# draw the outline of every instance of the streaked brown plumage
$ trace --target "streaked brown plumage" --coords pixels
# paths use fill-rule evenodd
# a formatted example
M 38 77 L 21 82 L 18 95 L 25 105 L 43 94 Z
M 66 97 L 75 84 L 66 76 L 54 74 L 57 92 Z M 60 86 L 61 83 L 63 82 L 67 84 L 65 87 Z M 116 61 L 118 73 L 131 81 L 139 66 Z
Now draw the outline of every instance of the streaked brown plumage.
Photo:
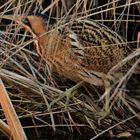
M 51 32 L 48 26 L 48 21 L 41 15 L 36 16 L 34 15 L 30 15 L 28 16 L 17 16 L 17 18 L 24 18 L 28 23 L 33 31 L 38 37 L 38 44 L 37 51 L 41 57 L 42 57 L 52 70 L 67 78 L 77 82 L 82 80 L 91 84 L 99 86 L 103 86 L 103 80 L 110 69 L 119 62 L 127 56 L 127 50 L 129 49 L 122 37 L 115 32 L 111 30 L 107 27 L 99 23 L 86 19 L 77 19 L 73 21 L 68 23 L 64 26 L 54 28 Z

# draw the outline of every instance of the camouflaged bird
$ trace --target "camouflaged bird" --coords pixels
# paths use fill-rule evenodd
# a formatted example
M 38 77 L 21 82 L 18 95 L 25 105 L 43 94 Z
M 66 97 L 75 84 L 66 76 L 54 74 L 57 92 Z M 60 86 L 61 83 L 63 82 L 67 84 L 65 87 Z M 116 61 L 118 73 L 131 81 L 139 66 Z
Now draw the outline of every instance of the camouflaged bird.
M 101 112 L 97 113 L 100 117 L 98 121 L 99 122 L 109 114 L 110 110 L 110 93 L 112 88 L 111 84 L 116 82 L 116 79 L 120 78 L 120 72 L 118 76 L 115 72 L 115 75 L 109 75 L 107 74 L 113 66 L 119 63 L 127 56 L 128 56 L 131 51 L 129 47 L 123 38 L 115 32 L 111 30 L 107 27 L 97 22 L 93 21 L 89 19 L 76 19 L 69 21 L 64 24 L 60 22 L 57 23 L 45 15 L 40 14 L 38 15 L 29 15 L 4 15 L 0 17 L 2 18 L 11 19 L 18 23 L 30 32 L 33 36 L 37 52 L 41 57 L 48 65 L 52 71 L 52 72 L 56 72 L 65 77 L 79 83 L 67 90 L 56 99 L 51 102 L 47 110 L 50 111 L 52 106 L 60 100 L 65 96 L 67 97 L 65 103 L 65 107 L 68 107 L 69 99 L 74 96 L 75 90 L 83 85 L 83 81 L 97 86 L 101 86 L 105 88 L 105 91 L 103 95 L 100 99 L 105 98 L 105 103 L 102 108 Z M 125 73 L 122 70 L 121 75 Z
M 51 70 L 58 73 L 63 76 L 76 82 L 83 81 L 98 86 L 103 86 L 105 77 L 109 70 L 128 55 L 127 53 L 128 47 L 127 45 L 120 35 L 110 29 L 102 24 L 89 19 L 78 19 L 72 20 L 63 25 L 54 24 L 52 28 L 49 24 L 49 18 L 41 14 L 37 15 L 19 16 L 18 15 L 15 19 L 20 17 L 20 19 L 24 18 L 25 23 L 29 26 L 36 35 L 38 43 L 37 52 L 50 67 Z
M 101 24 L 88 19 L 77 19 L 68 23 L 64 26 L 56 26 L 53 30 L 49 32 L 48 24 L 46 16 L 39 15 L 37 16 L 31 15 L 26 17 L 26 19 L 30 25 L 32 30 L 38 37 L 38 41 L 39 47 L 37 51 L 40 55 L 50 67 L 52 71 L 56 72 L 65 77 L 74 81 L 78 82 L 82 80 L 91 84 L 99 86 L 103 86 L 103 79 L 111 68 L 127 56 L 128 47 L 122 37 L 115 32 L 111 30 L 107 27 Z

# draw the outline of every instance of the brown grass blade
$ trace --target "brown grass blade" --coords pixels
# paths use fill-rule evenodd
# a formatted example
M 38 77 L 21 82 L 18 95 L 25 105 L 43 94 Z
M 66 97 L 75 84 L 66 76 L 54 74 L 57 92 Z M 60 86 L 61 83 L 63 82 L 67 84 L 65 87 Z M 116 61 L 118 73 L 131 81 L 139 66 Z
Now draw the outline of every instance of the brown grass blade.
M 8 137 L 12 136 L 11 135 L 11 132 L 8 125 L 2 120 L 0 118 L 0 131 Z
M 0 102 L 5 115 L 7 121 L 12 134 L 13 140 L 27 140 L 26 136 L 22 127 L 16 113 L 14 108 L 8 95 L 1 79 L 0 80 Z

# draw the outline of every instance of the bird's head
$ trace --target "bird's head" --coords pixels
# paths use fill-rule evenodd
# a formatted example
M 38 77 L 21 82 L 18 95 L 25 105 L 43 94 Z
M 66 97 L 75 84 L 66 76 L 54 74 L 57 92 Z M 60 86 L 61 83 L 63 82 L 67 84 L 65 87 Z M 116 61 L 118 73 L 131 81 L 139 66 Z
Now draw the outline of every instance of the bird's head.
M 27 15 L 4 15 L 0 16 L 0 18 L 3 18 L 12 20 L 19 23 L 20 22 L 31 28 L 32 31 L 38 36 L 42 34 L 43 34 L 49 30 L 49 25 L 52 24 L 50 25 L 54 24 L 55 20 L 54 22 L 55 19 L 53 19 L 49 18 L 49 16 L 42 14 L 29 14 Z

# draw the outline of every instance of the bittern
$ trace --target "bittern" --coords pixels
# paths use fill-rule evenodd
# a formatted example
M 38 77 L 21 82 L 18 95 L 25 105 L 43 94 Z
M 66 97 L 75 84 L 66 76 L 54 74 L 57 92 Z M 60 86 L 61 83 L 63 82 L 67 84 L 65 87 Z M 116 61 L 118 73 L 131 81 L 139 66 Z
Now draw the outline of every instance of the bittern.
M 72 20 L 63 25 L 58 26 L 58 24 L 54 23 L 53 26 L 49 25 L 48 17 L 40 14 L 38 15 L 17 16 L 13 16 L 13 20 L 19 21 L 19 20 L 23 19 L 37 37 L 37 42 L 38 44 L 36 48 L 38 53 L 50 67 L 51 70 L 58 73 L 63 76 L 76 82 L 84 81 L 88 83 L 92 84 L 96 86 L 104 86 L 104 81 L 109 70 L 128 55 L 127 51 L 129 48 L 122 37 L 114 31 L 110 29 L 104 25 L 89 19 L 78 19 Z M 8 16 L 2 16 L 3 18 L 6 17 L 8 18 Z M 9 16 L 11 20 L 11 17 Z

